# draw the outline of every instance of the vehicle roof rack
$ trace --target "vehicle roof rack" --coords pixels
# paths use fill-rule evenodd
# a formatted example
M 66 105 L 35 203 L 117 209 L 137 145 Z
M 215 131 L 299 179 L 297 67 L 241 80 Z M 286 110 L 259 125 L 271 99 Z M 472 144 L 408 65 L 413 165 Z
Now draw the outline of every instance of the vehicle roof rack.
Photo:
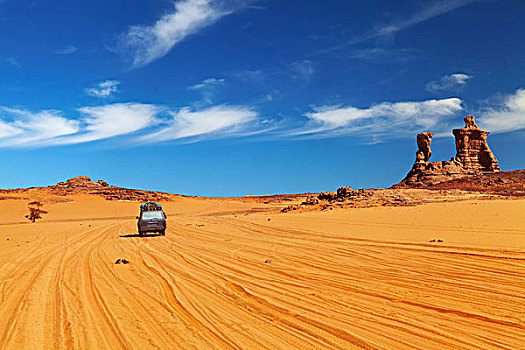
M 162 206 L 159 204 L 155 202 L 148 202 L 146 203 L 141 205 L 140 208 L 141 211 L 155 211 L 162 210 Z

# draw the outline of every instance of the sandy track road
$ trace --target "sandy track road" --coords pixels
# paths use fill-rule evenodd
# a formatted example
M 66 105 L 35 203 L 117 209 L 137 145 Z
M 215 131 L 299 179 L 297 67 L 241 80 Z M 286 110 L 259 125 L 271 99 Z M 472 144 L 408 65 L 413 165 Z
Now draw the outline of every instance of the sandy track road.
M 206 203 L 206 212 L 196 210 L 169 217 L 166 236 L 135 237 L 136 226 L 131 214 L 124 210 L 111 217 L 104 211 L 105 220 L 63 219 L 33 224 L 4 224 L 0 233 L 0 349 L 404 349 L 525 349 L 525 227 L 522 221 L 512 222 L 503 214 L 495 224 L 491 213 L 504 213 L 497 202 L 486 202 L 475 207 L 481 214 L 476 222 L 428 220 L 410 221 L 404 217 L 428 216 L 428 210 L 452 218 L 460 206 L 470 216 L 468 204 L 448 204 L 406 209 L 357 211 L 342 210 L 332 213 L 306 213 L 295 215 L 233 207 L 224 199 L 214 205 Z M 504 205 L 517 212 L 525 208 L 523 200 Z M 436 236 L 446 238 L 442 244 L 429 243 Z M 126 258 L 131 264 L 113 264 L 117 258 Z

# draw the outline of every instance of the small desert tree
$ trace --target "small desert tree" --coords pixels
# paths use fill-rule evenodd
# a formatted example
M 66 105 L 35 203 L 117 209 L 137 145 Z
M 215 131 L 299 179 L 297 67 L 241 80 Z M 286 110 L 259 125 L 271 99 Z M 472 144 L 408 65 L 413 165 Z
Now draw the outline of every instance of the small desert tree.
M 36 219 L 40 219 L 42 218 L 41 214 L 45 214 L 48 212 L 40 208 L 44 205 L 43 204 L 37 201 L 32 202 L 28 203 L 29 214 L 25 216 L 29 220 L 34 223 Z

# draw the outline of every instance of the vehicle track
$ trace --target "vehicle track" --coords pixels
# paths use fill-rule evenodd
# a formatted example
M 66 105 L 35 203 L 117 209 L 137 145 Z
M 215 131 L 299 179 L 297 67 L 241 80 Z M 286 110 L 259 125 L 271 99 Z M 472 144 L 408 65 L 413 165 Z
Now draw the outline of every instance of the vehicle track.
M 315 222 L 325 220 L 327 225 L 347 225 L 340 231 L 309 225 L 314 219 L 297 218 L 304 226 L 290 227 L 266 219 L 267 213 L 245 210 L 235 218 L 226 201 L 220 201 L 205 213 L 169 215 L 166 236 L 132 237 L 137 227 L 129 215 L 116 215 L 112 218 L 50 221 L 45 223 L 4 226 L 18 233 L 11 241 L 1 242 L 5 248 L 0 256 L 0 349 L 289 349 L 525 349 L 525 265 L 522 247 L 502 248 L 495 245 L 486 246 L 437 245 L 391 238 L 406 231 L 437 230 L 437 225 L 401 225 L 362 220 L 348 225 L 343 219 L 318 217 Z M 459 228 L 447 227 L 444 231 L 501 237 L 523 235 L 525 230 L 504 228 L 498 230 L 476 226 Z M 385 231 L 384 238 L 354 235 L 356 230 Z M 116 258 L 127 258 L 130 265 L 114 265 Z

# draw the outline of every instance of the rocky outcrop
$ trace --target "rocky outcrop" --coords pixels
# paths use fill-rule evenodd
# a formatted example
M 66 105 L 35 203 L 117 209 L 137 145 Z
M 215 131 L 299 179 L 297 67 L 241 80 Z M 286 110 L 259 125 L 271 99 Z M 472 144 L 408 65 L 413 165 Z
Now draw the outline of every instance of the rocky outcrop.
M 306 200 L 301 203 L 301 205 L 315 205 L 319 203 L 319 199 L 313 196 L 309 196 Z
M 94 194 L 103 196 L 107 200 L 121 200 L 142 202 L 153 201 L 159 202 L 160 201 L 170 201 L 171 199 L 169 195 L 162 193 L 158 192 L 138 190 L 125 188 L 115 187 L 111 187 L 91 191 L 90 194 Z
M 415 162 L 412 168 L 403 181 L 396 186 L 409 187 L 417 187 L 434 185 L 443 182 L 470 176 L 500 171 L 497 160 L 488 146 L 487 139 L 489 132 L 480 129 L 476 124 L 473 116 L 466 116 L 464 119 L 466 126 L 461 129 L 453 129 L 453 135 L 455 136 L 456 148 L 456 156 L 449 161 L 429 162 L 432 153 L 430 149 L 431 140 L 433 135 L 433 132 L 425 132 L 417 135 L 417 143 L 418 149 Z
M 64 182 L 59 182 L 57 185 L 46 188 L 51 192 L 56 195 L 64 196 L 76 194 L 90 194 L 99 195 L 108 200 L 117 200 L 138 201 L 142 202 L 147 201 L 167 201 L 171 200 L 170 196 L 164 193 L 159 192 L 147 191 L 111 186 L 104 180 L 100 180 L 93 182 L 88 176 L 81 176 L 72 178 Z
M 85 176 L 79 176 L 77 177 L 68 179 L 66 182 L 66 183 L 71 184 L 91 183 L 92 181 L 89 177 Z
M 353 189 L 349 186 L 344 186 L 339 188 L 338 188 L 336 192 L 326 192 L 320 193 L 317 197 L 318 201 L 330 201 L 328 202 L 337 201 L 343 201 L 347 199 L 355 199 L 359 197 L 364 197 L 373 195 L 373 191 L 364 189 Z
M 371 205 L 371 203 L 379 200 L 377 196 L 373 195 L 378 192 L 373 190 L 361 189 L 353 189 L 349 186 L 345 186 L 338 188 L 336 192 L 325 192 L 321 193 L 316 196 L 308 196 L 301 204 L 291 205 L 282 208 L 281 212 L 287 212 L 299 210 L 319 208 L 322 210 L 332 209 L 335 207 L 351 206 L 356 207 L 367 207 Z
M 98 180 L 97 183 L 103 187 L 108 187 L 109 185 L 106 181 L 102 180 Z
M 327 192 L 320 193 L 317 198 L 320 200 L 331 200 L 336 197 L 336 193 L 335 192 L 331 192 L 327 191 Z
M 490 194 L 508 197 L 525 197 L 525 170 L 517 170 L 508 172 L 504 171 L 483 174 L 475 176 L 470 176 L 444 182 L 428 187 L 426 188 L 433 190 L 459 190 L 475 192 L 481 192 L 485 194 Z

